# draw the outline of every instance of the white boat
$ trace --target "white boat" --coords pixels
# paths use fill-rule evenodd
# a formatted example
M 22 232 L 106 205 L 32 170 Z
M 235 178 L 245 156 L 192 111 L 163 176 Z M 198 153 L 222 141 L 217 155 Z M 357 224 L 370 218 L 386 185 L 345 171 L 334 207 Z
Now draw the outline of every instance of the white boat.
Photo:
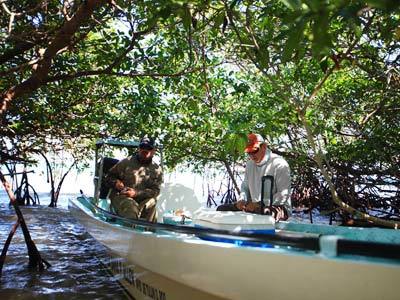
M 194 218 L 194 225 L 174 225 L 162 223 L 154 224 L 139 220 L 127 220 L 116 216 L 95 205 L 99 201 L 82 196 L 75 199 L 70 199 L 69 207 L 72 213 L 85 227 L 89 233 L 109 250 L 110 256 L 104 261 L 118 278 L 132 298 L 141 299 L 291 299 L 399 299 L 400 295 L 397 285 L 400 274 L 400 232 L 396 230 L 384 229 L 347 228 L 343 227 L 282 222 L 273 225 L 275 233 L 263 234 L 246 231 L 263 216 L 250 215 L 245 229 L 242 220 L 237 224 L 230 218 L 221 217 L 217 222 L 213 216 Z M 265 224 L 267 230 L 271 230 L 271 224 Z M 259 224 L 255 231 L 263 228 Z M 161 194 L 171 196 L 171 193 Z

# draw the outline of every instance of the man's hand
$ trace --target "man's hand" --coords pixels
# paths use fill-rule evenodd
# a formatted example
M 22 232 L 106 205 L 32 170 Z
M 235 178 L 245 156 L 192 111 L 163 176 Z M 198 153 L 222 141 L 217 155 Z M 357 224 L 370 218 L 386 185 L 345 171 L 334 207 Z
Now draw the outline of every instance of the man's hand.
M 270 210 L 270 207 L 264 208 L 264 214 L 269 214 L 273 216 L 276 222 L 277 222 L 280 220 L 287 220 L 288 218 L 288 216 L 284 207 L 282 206 L 272 206 Z
M 117 191 L 121 191 L 125 188 L 124 184 L 121 180 L 117 179 L 115 182 L 115 186 L 114 186 Z
M 125 188 L 118 194 L 122 195 L 132 198 L 134 198 L 137 194 L 136 190 L 132 188 L 128 187 L 126 188 Z
M 237 209 L 244 211 L 246 206 L 246 201 L 244 200 L 241 200 L 237 201 L 235 205 Z

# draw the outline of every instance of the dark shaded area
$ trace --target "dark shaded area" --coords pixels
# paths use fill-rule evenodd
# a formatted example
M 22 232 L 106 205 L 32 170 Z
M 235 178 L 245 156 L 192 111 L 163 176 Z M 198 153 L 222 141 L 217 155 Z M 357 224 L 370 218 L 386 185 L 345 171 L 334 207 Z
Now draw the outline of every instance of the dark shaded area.
M 103 160 L 103 174 L 101 182 L 100 193 L 99 197 L 102 198 L 102 199 L 107 197 L 108 193 L 108 192 L 110 188 L 107 184 L 105 178 L 108 172 L 114 165 L 118 163 L 119 160 L 114 158 L 106 157 L 104 157 Z
M 390 170 L 381 170 L 370 168 L 362 168 L 356 164 L 343 161 L 331 164 L 333 184 L 341 200 L 360 211 L 366 213 L 388 220 L 400 221 L 400 183 L 395 173 Z M 358 219 L 354 216 L 347 213 L 339 209 L 337 205 L 333 203 L 332 196 L 327 183 L 321 179 L 322 177 L 318 169 L 311 163 L 303 162 L 301 165 L 299 161 L 292 160 L 292 164 L 295 176 L 292 183 L 292 203 L 294 207 L 301 211 L 309 213 L 311 223 L 313 212 L 330 217 L 331 222 L 338 221 L 347 226 L 361 226 L 363 227 L 378 226 L 367 221 Z

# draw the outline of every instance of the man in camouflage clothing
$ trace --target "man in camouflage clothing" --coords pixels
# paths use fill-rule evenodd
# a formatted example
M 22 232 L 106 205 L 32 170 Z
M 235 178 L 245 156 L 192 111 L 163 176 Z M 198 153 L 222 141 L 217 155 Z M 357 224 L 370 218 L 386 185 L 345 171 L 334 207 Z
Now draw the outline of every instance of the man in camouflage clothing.
M 162 181 L 162 170 L 159 165 L 152 161 L 156 149 L 154 139 L 145 137 L 140 142 L 137 153 L 128 158 L 123 159 L 110 169 L 106 178 L 108 184 L 112 190 L 109 196 L 113 207 L 118 215 L 123 217 L 136 219 L 141 218 L 151 222 L 156 222 L 156 203 Z

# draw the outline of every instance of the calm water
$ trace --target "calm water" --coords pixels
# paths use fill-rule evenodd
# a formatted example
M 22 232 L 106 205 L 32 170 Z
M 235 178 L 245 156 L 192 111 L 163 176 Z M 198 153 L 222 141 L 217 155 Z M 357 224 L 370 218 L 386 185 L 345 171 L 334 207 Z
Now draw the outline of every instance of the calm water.
M 105 248 L 97 242 L 72 218 L 67 209 L 67 198 L 72 196 L 63 196 L 59 202 L 59 208 L 48 208 L 49 199 L 41 195 L 40 200 L 43 206 L 26 208 L 21 208 L 28 225 L 31 235 L 43 258 L 47 260 L 52 266 L 42 272 L 36 271 L 29 271 L 27 267 L 28 257 L 25 243 L 20 227 L 16 232 L 11 243 L 3 269 L 0 285 L 0 299 L 128 299 L 119 285 L 115 278 L 111 277 L 99 258 L 107 253 Z M 8 200 L 0 190 L 0 245 L 2 249 L 9 232 L 16 219 L 14 209 L 8 207 Z

